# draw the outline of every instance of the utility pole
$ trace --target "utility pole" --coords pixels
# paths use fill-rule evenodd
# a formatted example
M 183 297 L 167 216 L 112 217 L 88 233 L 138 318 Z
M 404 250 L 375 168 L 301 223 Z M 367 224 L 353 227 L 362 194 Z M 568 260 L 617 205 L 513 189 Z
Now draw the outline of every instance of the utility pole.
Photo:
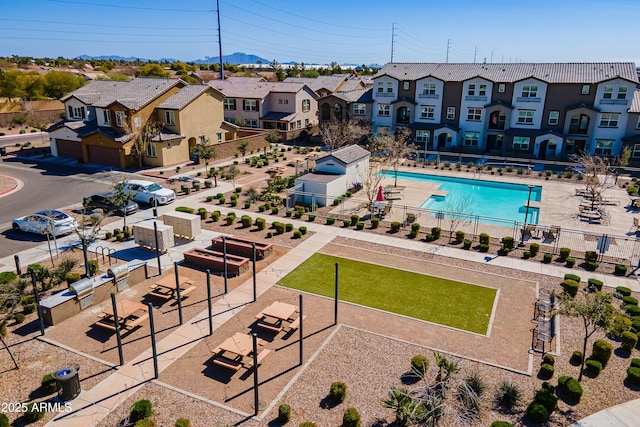
M 490 63 L 493 63 L 493 52 L 494 54 L 493 49 L 491 52 Z
M 448 63 L 449 59 L 449 55 L 451 43 L 451 39 L 448 39 L 447 42 L 446 60 L 446 63 Z
M 474 57 L 474 64 L 476 63 L 476 59 L 478 50 L 478 46 L 476 45 L 475 44 Z
M 392 23 L 392 31 L 391 50 L 391 61 L 389 62 L 393 63 L 394 55 L 395 34 L 396 27 L 396 23 Z
M 220 13 L 219 0 L 216 0 L 217 6 L 217 16 L 218 30 L 219 50 L 220 72 L 220 80 L 224 80 L 224 71 L 222 53 L 221 31 L 220 18 Z

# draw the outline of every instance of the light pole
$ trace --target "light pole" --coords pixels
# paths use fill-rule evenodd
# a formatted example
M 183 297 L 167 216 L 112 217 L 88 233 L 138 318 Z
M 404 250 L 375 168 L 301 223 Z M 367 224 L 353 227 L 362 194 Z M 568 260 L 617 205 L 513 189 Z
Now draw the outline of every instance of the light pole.
M 519 246 L 524 246 L 524 237 L 526 226 L 527 226 L 529 209 L 530 205 L 530 201 L 532 190 L 535 187 L 531 184 L 529 184 L 528 187 L 528 197 L 526 206 L 525 217 L 523 228 L 521 231 L 521 240 Z

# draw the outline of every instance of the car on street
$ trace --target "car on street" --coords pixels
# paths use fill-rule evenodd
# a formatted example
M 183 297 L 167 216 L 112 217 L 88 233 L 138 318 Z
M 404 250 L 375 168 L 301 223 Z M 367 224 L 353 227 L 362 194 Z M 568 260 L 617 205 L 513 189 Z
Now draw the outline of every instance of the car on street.
M 132 200 L 126 206 L 115 206 L 113 199 L 114 192 L 103 192 L 84 197 L 83 202 L 84 207 L 91 210 L 98 209 L 102 209 L 106 215 L 111 213 L 123 216 L 126 214 L 127 216 L 137 212 L 139 205 Z
M 134 193 L 133 199 L 135 202 L 153 205 L 157 202 L 158 205 L 162 205 L 171 203 L 176 200 L 176 195 L 173 190 L 164 188 L 158 184 L 151 181 L 143 180 L 129 180 L 124 182 L 124 191 Z
M 72 232 L 78 227 L 77 220 L 64 212 L 57 210 L 45 210 L 18 218 L 12 220 L 12 226 L 13 230 L 18 231 L 28 232 L 45 235 L 61 236 Z

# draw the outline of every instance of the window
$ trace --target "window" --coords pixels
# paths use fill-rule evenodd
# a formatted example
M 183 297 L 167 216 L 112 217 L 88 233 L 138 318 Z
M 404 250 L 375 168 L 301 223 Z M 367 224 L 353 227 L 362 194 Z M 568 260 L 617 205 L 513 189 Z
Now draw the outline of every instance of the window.
M 234 99 L 226 98 L 223 100 L 224 110 L 236 110 L 236 100 Z
M 505 130 L 506 117 L 505 113 L 501 111 L 495 111 L 490 114 L 488 129 L 495 130 Z
M 640 117 L 639 115 L 636 125 L 636 129 L 640 129 Z
M 537 97 L 537 93 L 538 87 L 533 85 L 524 85 L 522 89 L 522 97 L 527 98 L 533 98 Z
M 284 104 L 284 105 L 288 104 L 288 99 L 278 99 L 278 104 Z
M 410 82 L 406 81 L 404 81 L 403 84 L 403 89 L 405 90 L 409 90 L 410 86 Z
M 222 133 L 218 133 L 216 134 L 217 140 L 218 142 L 222 142 L 223 140 L 223 135 Z
M 305 126 L 309 126 L 310 125 L 310 121 L 307 117 L 307 119 L 305 119 Z
M 480 133 L 476 132 L 465 132 L 465 136 L 464 145 L 467 146 L 478 146 Z
M 519 110 L 519 113 L 517 122 L 518 124 L 522 124 L 533 125 L 534 113 L 536 112 L 533 110 Z
M 431 105 L 424 105 L 422 106 L 421 107 L 421 114 L 420 118 L 423 119 L 433 120 L 435 117 L 435 106 Z
M 483 84 L 479 85 L 479 90 L 478 92 L 479 96 L 486 96 L 487 85 L 486 84 Z
M 353 104 L 353 114 L 359 116 L 364 116 L 366 113 L 366 105 L 361 103 L 357 103 Z
M 513 140 L 513 142 L 512 146 L 514 150 L 528 150 L 530 142 L 530 138 L 528 137 L 521 137 L 515 136 Z
M 480 121 L 482 116 L 482 109 L 478 108 L 468 108 L 468 115 L 467 120 L 470 121 Z
M 165 111 L 165 121 L 167 125 L 175 125 L 175 120 L 174 111 Z
M 557 125 L 559 121 L 559 111 L 550 111 L 549 114 L 548 124 L 551 125 Z
M 125 123 L 125 120 L 126 116 L 124 111 L 116 111 L 115 113 L 116 125 L 119 127 L 124 127 Z
M 590 91 L 590 85 L 586 84 L 582 86 L 581 94 L 584 95 L 588 95 Z
M 571 119 L 569 130 L 569 134 L 579 134 L 586 135 L 588 131 L 590 120 L 588 116 L 583 114 L 578 115 L 574 115 Z
M 137 129 L 141 127 L 142 125 L 142 121 L 141 117 L 134 117 L 133 120 L 134 128 Z
M 446 116 L 447 120 L 455 120 L 456 110 L 456 108 L 454 107 L 447 107 L 447 114 Z
M 309 112 L 310 110 L 310 101 L 311 100 L 306 99 L 302 100 L 302 111 L 305 112 Z
M 435 95 L 436 93 L 436 84 L 434 83 L 424 83 L 423 86 L 422 94 L 425 95 Z
M 618 123 L 620 114 L 618 113 L 602 113 L 600 124 L 600 127 L 605 127 L 614 128 L 618 126 Z
M 505 84 L 499 84 L 498 87 L 498 92 L 500 93 L 504 93 L 505 91 Z
M 245 126 L 251 128 L 257 128 L 258 126 L 258 120 L 256 119 L 246 119 L 245 122 Z
M 389 93 L 393 93 L 393 82 L 387 82 L 387 88 L 386 92 Z
M 155 143 L 151 142 L 148 142 L 146 145 L 146 155 L 149 157 L 157 157 L 156 148 Z
M 596 142 L 595 154 L 598 155 L 602 155 L 607 156 L 611 155 L 614 142 L 614 140 L 597 139 Z
M 430 135 L 428 130 L 416 130 L 415 142 L 425 143 L 425 144 L 429 142 Z
M 110 113 L 109 110 L 103 110 L 103 118 L 104 122 L 106 125 L 110 125 L 111 121 L 110 117 Z
M 390 104 L 379 104 L 378 107 L 378 116 L 382 116 L 389 117 L 390 115 Z
M 384 91 L 384 82 L 378 82 L 377 85 L 377 92 L 379 93 L 383 93 Z
M 476 85 L 474 84 L 470 84 L 468 87 L 468 94 L 469 96 L 473 96 L 475 95 Z
M 612 98 L 613 90 L 613 86 L 605 86 L 604 89 L 603 98 L 606 99 L 610 99 Z
M 296 122 L 297 128 L 301 128 L 301 120 L 297 120 Z
M 620 86 L 618 89 L 617 99 L 626 99 L 627 91 L 627 86 Z
M 243 101 L 243 107 L 244 111 L 258 111 L 257 101 L 254 99 L 247 99 Z
M 205 135 L 201 135 L 200 137 L 199 135 L 199 140 L 200 144 L 206 144 L 206 137 Z
M 71 118 L 80 119 L 84 119 L 85 117 L 85 111 L 84 107 L 76 107 L 70 106 L 68 107 L 69 115 Z
M 640 144 L 635 144 L 632 151 L 632 158 L 636 159 L 640 158 Z

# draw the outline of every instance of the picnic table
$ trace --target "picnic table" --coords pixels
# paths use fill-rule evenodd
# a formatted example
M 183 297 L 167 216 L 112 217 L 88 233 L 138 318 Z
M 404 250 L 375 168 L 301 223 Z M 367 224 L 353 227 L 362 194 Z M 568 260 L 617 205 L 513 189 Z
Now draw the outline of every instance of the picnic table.
M 128 329 L 132 329 L 138 326 L 148 318 L 148 307 L 142 303 L 128 300 L 124 300 L 117 303 L 117 307 L 118 321 L 121 328 Z M 100 320 L 96 324 L 97 326 L 111 330 L 116 330 L 115 318 L 112 306 L 108 306 L 99 316 Z
M 282 331 L 286 325 L 290 329 L 296 329 L 299 325 L 300 318 L 299 317 L 295 319 L 293 317 L 298 311 L 298 307 L 294 305 L 278 301 L 276 301 L 255 316 L 258 321 L 256 325 L 261 328 L 277 332 Z M 287 325 L 286 322 L 290 322 Z
M 228 338 L 213 350 L 214 356 L 212 360 L 217 365 L 237 371 L 243 366 L 248 367 L 253 367 L 253 339 L 251 335 L 236 332 L 233 336 Z M 271 352 L 266 348 L 258 352 L 258 363 L 260 363 L 265 356 Z M 258 346 L 263 346 L 266 342 L 259 338 L 257 341 Z M 244 357 L 252 359 L 245 361 Z
M 153 285 L 149 285 L 152 290 L 148 295 L 167 300 L 177 298 L 177 294 L 175 278 L 171 276 L 167 276 L 157 280 Z M 185 297 L 196 289 L 191 278 L 180 276 L 179 281 L 181 299 Z

